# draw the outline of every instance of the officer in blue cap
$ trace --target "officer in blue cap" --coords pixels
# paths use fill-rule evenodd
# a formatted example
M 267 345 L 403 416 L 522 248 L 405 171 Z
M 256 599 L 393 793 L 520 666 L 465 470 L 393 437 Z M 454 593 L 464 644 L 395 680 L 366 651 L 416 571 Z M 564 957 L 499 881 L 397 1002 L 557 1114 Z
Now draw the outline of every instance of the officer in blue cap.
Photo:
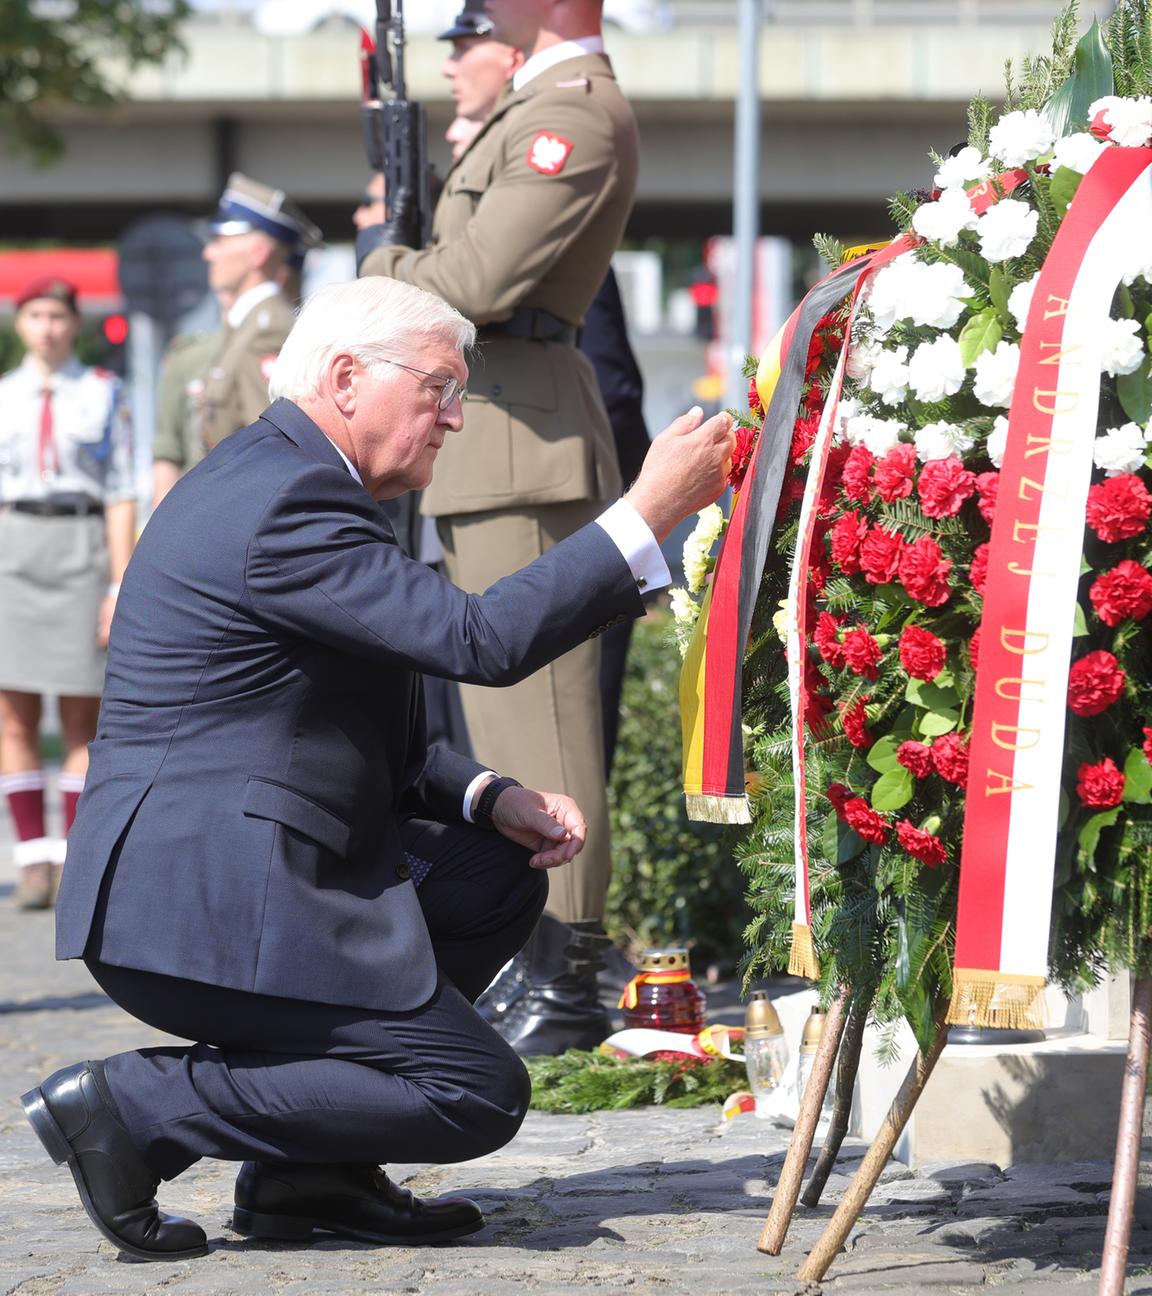
M 484 0 L 465 0 L 464 7 L 456 17 L 452 26 L 440 35 L 439 39 L 450 40 L 472 36 L 485 36 L 489 34 L 493 25 L 484 10 Z
M 232 174 L 207 229 L 209 236 L 203 254 L 209 270 L 209 285 L 221 304 L 222 328 L 208 340 L 201 368 L 192 373 L 180 366 L 188 415 L 187 434 L 167 436 L 161 427 L 154 445 L 156 496 L 158 501 L 183 472 L 228 435 L 255 420 L 268 403 L 267 382 L 270 369 L 293 322 L 298 293 L 295 287 L 307 250 L 321 246 L 322 233 L 284 192 L 236 172 Z

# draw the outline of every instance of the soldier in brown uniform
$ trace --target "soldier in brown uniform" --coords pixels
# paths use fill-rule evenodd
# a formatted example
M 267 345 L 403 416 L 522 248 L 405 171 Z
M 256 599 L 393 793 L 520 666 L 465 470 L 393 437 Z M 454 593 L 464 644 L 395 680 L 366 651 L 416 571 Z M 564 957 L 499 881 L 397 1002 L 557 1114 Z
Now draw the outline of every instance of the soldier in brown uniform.
M 481 591 L 592 520 L 620 491 L 615 445 L 591 365 L 575 346 L 577 330 L 609 266 L 632 205 L 639 147 L 633 116 L 613 77 L 600 32 L 602 0 L 487 0 L 494 38 L 523 50 L 526 61 L 478 135 L 447 176 L 428 249 L 416 250 L 409 204 L 398 194 L 390 221 L 360 233 L 361 273 L 393 276 L 437 293 L 479 325 L 481 345 L 472 368 L 463 435 L 446 443 L 422 509 L 438 519 L 450 577 L 468 591 Z M 511 689 L 463 689 L 467 724 L 478 756 L 508 774 L 539 780 L 545 771 L 583 807 L 588 823 L 587 845 L 577 868 L 550 880 L 549 915 L 534 939 L 528 1011 L 498 1025 L 522 1052 L 551 1053 L 598 1043 L 611 1026 L 597 999 L 596 977 L 604 901 L 611 865 L 598 680 L 599 645 L 591 642 Z
M 233 172 L 209 228 L 211 235 L 203 254 L 208 266 L 210 287 L 220 300 L 227 303 L 220 329 L 206 345 L 206 363 L 186 377 L 183 403 L 189 414 L 184 435 L 162 427 L 159 444 L 154 444 L 154 503 L 158 503 L 181 474 L 228 435 L 255 420 L 268 403 L 267 375 L 294 321 L 296 301 L 283 285 L 297 273 L 306 249 L 320 245 L 321 232 L 283 192 Z M 181 379 L 187 368 L 173 355 Z

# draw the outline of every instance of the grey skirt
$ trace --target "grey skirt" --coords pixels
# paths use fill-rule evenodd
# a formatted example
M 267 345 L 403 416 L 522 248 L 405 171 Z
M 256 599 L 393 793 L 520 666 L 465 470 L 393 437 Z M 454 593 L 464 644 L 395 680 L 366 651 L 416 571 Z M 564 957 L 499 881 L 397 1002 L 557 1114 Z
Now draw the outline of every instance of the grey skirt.
M 0 505 L 0 689 L 78 697 L 99 696 L 103 688 L 106 654 L 96 643 L 98 611 L 110 581 L 104 517 L 43 517 L 15 512 Z

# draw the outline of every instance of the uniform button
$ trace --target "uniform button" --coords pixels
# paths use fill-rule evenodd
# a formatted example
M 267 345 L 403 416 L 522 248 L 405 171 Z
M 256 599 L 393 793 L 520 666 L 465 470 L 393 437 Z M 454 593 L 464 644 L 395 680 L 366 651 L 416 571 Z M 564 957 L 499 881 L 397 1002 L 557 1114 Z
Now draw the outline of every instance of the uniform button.
M 502 385 L 497 383 L 492 385 L 491 390 L 491 395 L 494 397 L 499 397 L 502 393 Z
M 398 879 L 403 880 L 408 880 L 410 877 L 410 868 L 406 862 L 401 862 L 397 867 L 396 871 Z

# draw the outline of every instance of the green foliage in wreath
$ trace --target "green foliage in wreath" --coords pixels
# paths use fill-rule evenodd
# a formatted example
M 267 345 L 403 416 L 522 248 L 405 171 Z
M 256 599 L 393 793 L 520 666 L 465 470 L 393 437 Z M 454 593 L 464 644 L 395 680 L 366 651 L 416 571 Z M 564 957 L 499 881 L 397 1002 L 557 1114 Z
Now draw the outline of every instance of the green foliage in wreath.
M 600 1110 L 621 1110 L 638 1106 L 661 1105 L 678 1109 L 720 1102 L 747 1084 L 743 1065 L 722 1058 L 700 1059 L 686 1055 L 678 1060 L 615 1059 L 594 1051 L 570 1050 L 560 1056 L 525 1059 L 533 1084 L 532 1108 L 539 1111 L 562 1114 L 583 1114 Z
M 671 637 L 671 619 L 664 610 L 654 610 L 634 627 L 623 690 L 618 744 L 610 790 L 610 807 L 613 838 L 613 876 L 607 902 L 606 929 L 618 942 L 634 948 L 688 943 L 698 974 L 711 962 L 734 967 L 743 949 L 743 932 L 750 915 L 743 897 L 744 882 L 733 862 L 732 830 L 688 821 L 679 777 L 681 736 L 677 701 L 681 661 Z

